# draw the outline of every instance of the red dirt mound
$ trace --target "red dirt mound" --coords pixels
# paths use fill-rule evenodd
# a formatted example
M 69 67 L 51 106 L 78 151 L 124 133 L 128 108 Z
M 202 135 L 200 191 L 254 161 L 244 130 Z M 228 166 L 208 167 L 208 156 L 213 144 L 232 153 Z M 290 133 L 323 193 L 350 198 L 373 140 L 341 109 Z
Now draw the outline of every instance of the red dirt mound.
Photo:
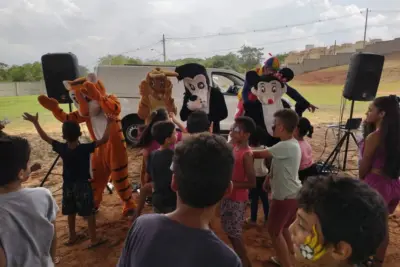
M 302 74 L 295 76 L 294 81 L 300 83 L 309 85 L 318 84 L 337 84 L 344 85 L 347 75 L 348 65 L 344 65 L 342 66 L 334 67 L 330 68 Z M 400 51 L 392 54 L 385 56 L 385 63 L 384 68 L 381 79 L 381 83 L 387 83 L 398 82 L 400 79 Z

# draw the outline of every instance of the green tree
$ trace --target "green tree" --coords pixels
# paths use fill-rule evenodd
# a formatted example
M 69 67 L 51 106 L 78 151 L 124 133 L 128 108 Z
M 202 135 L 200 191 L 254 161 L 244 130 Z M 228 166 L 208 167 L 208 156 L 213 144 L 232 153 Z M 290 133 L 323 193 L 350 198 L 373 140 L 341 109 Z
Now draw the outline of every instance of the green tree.
M 7 81 L 8 79 L 8 65 L 4 63 L 0 62 L 0 81 Z
M 264 53 L 262 52 L 263 48 L 257 48 L 244 45 L 243 45 L 241 49 L 238 51 L 240 62 L 241 67 L 246 71 L 247 71 L 255 67 L 260 64 L 261 60 L 263 57 Z
M 98 62 L 99 65 L 116 65 L 135 64 L 143 64 L 142 60 L 137 58 L 133 58 L 122 55 L 106 55 L 108 56 L 101 57 Z
M 89 69 L 87 67 L 79 65 L 79 76 L 84 77 L 82 76 L 87 76 L 88 72 L 89 74 Z

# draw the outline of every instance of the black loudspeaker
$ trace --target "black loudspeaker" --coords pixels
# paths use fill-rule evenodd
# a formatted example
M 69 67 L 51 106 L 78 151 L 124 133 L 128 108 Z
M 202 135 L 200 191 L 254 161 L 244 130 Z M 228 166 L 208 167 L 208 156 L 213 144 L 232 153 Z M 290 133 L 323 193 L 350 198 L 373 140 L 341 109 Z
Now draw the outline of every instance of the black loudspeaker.
M 343 97 L 349 100 L 360 101 L 370 101 L 374 99 L 376 95 L 379 85 L 383 68 L 385 57 L 381 55 L 369 53 L 357 53 L 352 55 L 351 60 L 343 93 Z
M 79 70 L 78 59 L 74 54 L 70 53 L 52 53 L 50 54 L 46 54 L 41 57 L 42 66 L 45 84 L 48 97 L 56 99 L 60 103 L 72 103 L 69 94 L 64 85 L 62 81 L 69 80 L 75 80 L 79 75 Z

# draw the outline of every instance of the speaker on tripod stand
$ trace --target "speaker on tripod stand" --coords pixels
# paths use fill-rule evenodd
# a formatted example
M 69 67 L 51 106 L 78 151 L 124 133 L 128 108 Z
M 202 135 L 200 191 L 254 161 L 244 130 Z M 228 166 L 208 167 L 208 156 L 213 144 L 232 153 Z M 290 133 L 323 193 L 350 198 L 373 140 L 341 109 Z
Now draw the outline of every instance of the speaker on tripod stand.
M 356 53 L 352 55 L 343 92 L 343 97 L 347 100 L 351 100 L 350 116 L 345 125 L 346 126 L 339 125 L 339 130 L 344 129 L 344 134 L 326 160 L 321 168 L 321 172 L 326 172 L 328 166 L 332 166 L 338 155 L 342 151 L 342 147 L 345 143 L 343 164 L 342 167 L 342 171 L 346 171 L 347 159 L 350 139 L 351 137 L 358 147 L 358 143 L 353 131 L 359 128 L 362 120 L 359 118 L 353 118 L 354 107 L 355 101 L 372 101 L 376 96 L 380 81 L 385 59 L 383 55 L 368 53 Z

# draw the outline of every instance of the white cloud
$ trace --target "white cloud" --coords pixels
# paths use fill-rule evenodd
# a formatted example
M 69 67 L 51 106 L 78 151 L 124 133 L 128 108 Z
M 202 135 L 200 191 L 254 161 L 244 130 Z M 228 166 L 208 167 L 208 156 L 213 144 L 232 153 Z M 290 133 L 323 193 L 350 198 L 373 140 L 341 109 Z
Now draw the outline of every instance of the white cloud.
M 19 64 L 40 60 L 41 55 L 50 52 L 72 52 L 77 55 L 81 64 L 91 66 L 103 55 L 125 53 L 131 57 L 154 58 L 162 51 L 162 44 L 158 44 L 141 50 L 135 49 L 160 41 L 164 33 L 167 38 L 166 52 L 168 58 L 178 58 L 187 56 L 203 57 L 237 51 L 243 44 L 263 47 L 267 58 L 268 51 L 274 54 L 303 48 L 307 44 L 322 46 L 332 45 L 336 41 L 340 43 L 362 40 L 364 29 L 366 7 L 371 8 L 367 37 L 387 39 L 398 37 L 400 25 L 393 23 L 400 20 L 400 16 L 395 13 L 381 13 L 373 10 L 381 9 L 380 1 L 370 0 L 285 0 L 275 1 L 255 0 L 249 1 L 233 0 L 120 0 L 116 2 L 101 0 L 0 0 L 0 61 L 9 64 Z M 186 37 L 201 36 L 218 33 L 244 32 L 249 33 L 196 39 L 180 39 L 175 37 Z M 400 9 L 400 1 L 387 1 L 385 9 L 393 10 Z M 319 23 L 305 25 L 307 22 L 321 20 Z

